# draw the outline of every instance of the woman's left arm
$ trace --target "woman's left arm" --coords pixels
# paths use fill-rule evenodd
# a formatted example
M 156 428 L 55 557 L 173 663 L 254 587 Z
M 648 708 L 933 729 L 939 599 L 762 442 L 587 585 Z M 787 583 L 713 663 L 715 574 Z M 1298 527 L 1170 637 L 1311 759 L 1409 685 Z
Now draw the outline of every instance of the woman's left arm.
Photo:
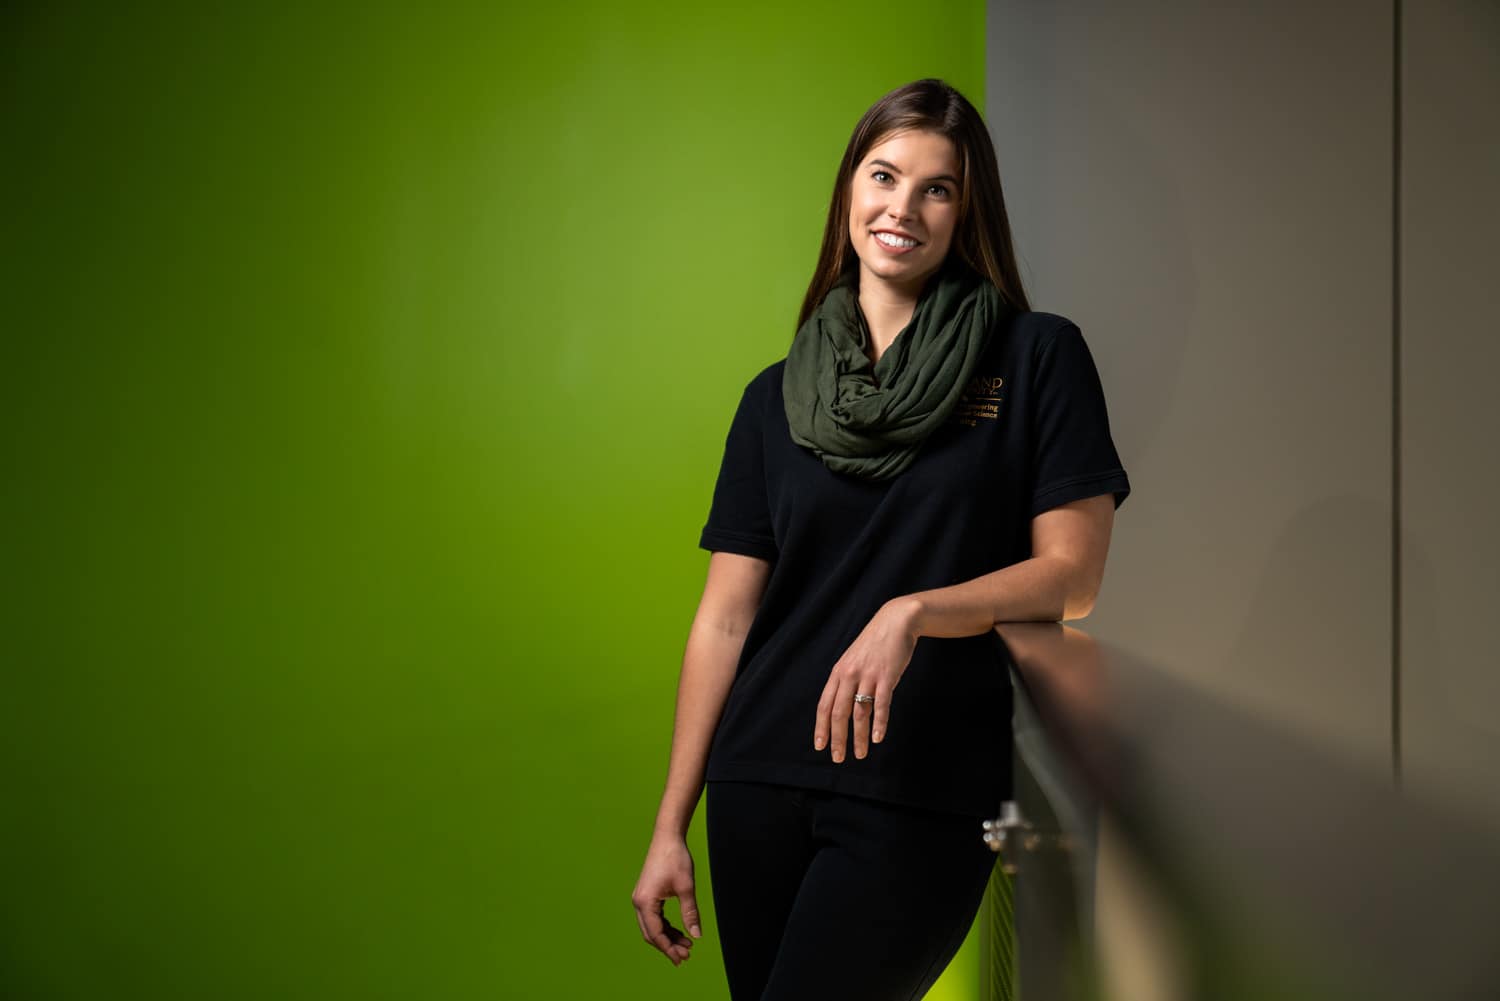
M 952 586 L 908 594 L 891 600 L 892 611 L 905 619 L 913 636 L 960 637 L 983 634 L 997 623 L 1019 621 L 1057 621 L 1081 619 L 1091 612 L 1104 574 L 1115 508 L 1112 493 L 1066 503 L 1036 516 L 1031 522 L 1032 558 Z
M 855 758 L 866 757 L 870 743 L 882 741 L 888 720 L 891 694 L 909 663 L 918 638 L 980 636 L 1001 622 L 1081 619 L 1091 611 L 1102 580 L 1115 510 L 1113 493 L 1068 502 L 1032 518 L 1032 556 L 1026 560 L 958 584 L 899 596 L 885 603 L 834 666 L 816 709 L 813 739 L 817 751 L 828 745 L 835 763 L 844 760 L 847 734 L 853 722 Z M 873 703 L 855 703 L 855 693 L 873 695 Z

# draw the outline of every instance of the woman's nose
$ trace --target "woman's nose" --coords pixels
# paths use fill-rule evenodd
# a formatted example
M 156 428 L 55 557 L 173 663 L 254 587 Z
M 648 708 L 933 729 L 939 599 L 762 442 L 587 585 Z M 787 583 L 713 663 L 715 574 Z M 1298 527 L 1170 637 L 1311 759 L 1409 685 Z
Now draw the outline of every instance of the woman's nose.
M 915 214 L 911 204 L 911 196 L 898 192 L 893 194 L 892 198 L 888 206 L 888 215 L 896 221 L 912 218 Z

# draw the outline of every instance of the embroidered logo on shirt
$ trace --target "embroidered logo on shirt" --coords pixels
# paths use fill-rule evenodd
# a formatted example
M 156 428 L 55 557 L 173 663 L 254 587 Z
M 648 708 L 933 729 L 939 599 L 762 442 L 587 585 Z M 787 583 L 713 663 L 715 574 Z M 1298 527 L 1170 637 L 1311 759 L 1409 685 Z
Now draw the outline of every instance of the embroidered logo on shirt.
M 967 383 L 953 412 L 952 419 L 966 426 L 976 426 L 979 419 L 997 419 L 999 405 L 1004 398 L 999 394 L 1004 380 L 997 376 L 976 376 Z

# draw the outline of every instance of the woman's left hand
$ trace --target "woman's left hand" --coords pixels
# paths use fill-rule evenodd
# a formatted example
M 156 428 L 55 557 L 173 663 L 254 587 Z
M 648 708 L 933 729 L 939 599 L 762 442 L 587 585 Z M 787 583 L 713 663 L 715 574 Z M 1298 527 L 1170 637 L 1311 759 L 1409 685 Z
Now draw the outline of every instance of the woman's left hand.
M 870 741 L 881 742 L 886 732 L 893 691 L 910 662 L 917 638 L 914 629 L 915 610 L 912 603 L 895 599 L 884 604 L 835 664 L 818 704 L 815 722 L 814 746 L 818 751 L 831 742 L 832 761 L 840 763 L 845 757 L 850 719 L 853 723 L 855 758 L 868 756 Z M 854 702 L 855 693 L 874 695 L 874 702 Z

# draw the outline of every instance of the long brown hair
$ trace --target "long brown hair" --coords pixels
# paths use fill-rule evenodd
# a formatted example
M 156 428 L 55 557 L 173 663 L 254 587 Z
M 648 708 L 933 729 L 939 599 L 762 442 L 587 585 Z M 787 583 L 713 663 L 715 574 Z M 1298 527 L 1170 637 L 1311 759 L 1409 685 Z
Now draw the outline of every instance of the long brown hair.
M 952 142 L 959 158 L 959 215 L 949 260 L 956 254 L 969 267 L 992 282 L 1009 305 L 1022 312 L 1030 309 L 1018 272 L 993 144 L 980 114 L 962 94 L 942 80 L 929 78 L 910 83 L 886 94 L 865 112 L 853 131 L 838 170 L 818 261 L 798 318 L 799 329 L 843 275 L 859 266 L 849 234 L 852 175 L 872 147 L 898 131 L 920 130 L 940 134 Z

